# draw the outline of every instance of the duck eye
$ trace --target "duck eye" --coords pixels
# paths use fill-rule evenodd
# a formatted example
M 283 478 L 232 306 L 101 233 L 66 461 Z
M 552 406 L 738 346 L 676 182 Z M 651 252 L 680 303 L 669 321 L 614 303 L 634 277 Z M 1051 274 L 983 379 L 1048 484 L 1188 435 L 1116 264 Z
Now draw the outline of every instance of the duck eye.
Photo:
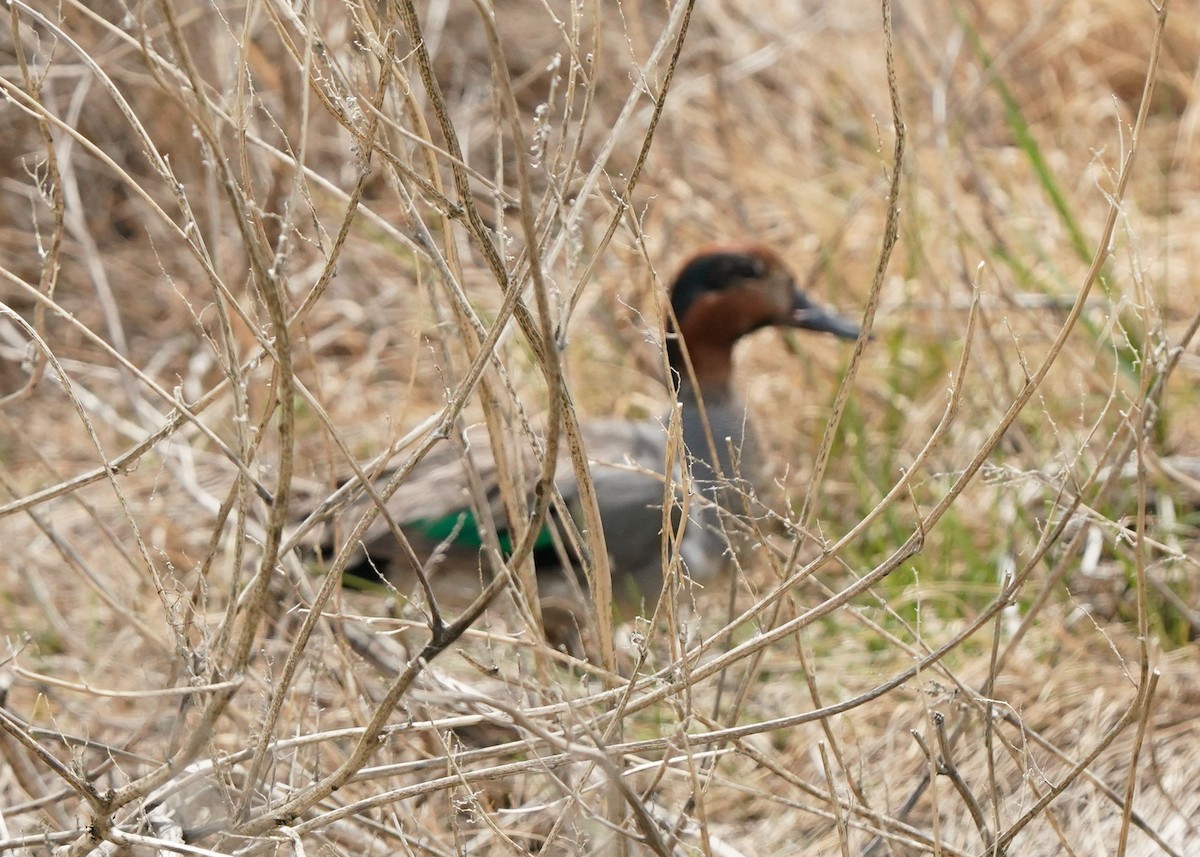
M 737 273 L 742 277 L 746 279 L 761 279 L 765 278 L 768 272 L 768 266 L 764 260 L 755 256 L 748 256 L 741 259 L 741 268 Z
M 765 261 L 753 256 L 730 256 L 724 272 L 726 279 L 761 279 L 767 274 Z

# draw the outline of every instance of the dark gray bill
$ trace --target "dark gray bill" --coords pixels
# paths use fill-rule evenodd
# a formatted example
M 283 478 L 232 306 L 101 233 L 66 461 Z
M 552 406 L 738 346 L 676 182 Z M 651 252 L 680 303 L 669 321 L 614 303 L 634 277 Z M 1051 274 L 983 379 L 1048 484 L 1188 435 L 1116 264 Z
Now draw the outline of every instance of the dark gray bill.
M 810 301 L 805 294 L 798 292 L 795 297 L 792 310 L 792 324 L 795 328 L 829 333 L 841 339 L 856 339 L 861 331 L 857 323 L 831 313 Z

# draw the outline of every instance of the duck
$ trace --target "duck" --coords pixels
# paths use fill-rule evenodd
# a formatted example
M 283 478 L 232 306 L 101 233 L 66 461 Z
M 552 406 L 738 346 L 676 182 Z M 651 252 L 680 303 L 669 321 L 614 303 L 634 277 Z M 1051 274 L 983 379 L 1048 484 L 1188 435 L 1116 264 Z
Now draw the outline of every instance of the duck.
M 754 425 L 734 383 L 734 348 L 745 337 L 766 327 L 803 330 L 851 341 L 860 335 L 859 325 L 818 305 L 800 288 L 780 253 L 762 243 L 727 243 L 703 246 L 683 262 L 669 288 L 665 350 L 668 384 L 676 400 L 684 455 L 670 461 L 666 418 L 631 420 L 612 418 L 584 422 L 581 428 L 609 555 L 614 606 L 621 619 L 650 613 L 664 587 L 664 485 L 671 485 L 674 496 L 669 520 L 682 537 L 674 540 L 686 577 L 703 586 L 731 567 L 736 541 L 725 516 L 751 514 L 767 473 Z M 458 444 L 437 443 L 387 501 L 387 510 L 410 543 L 440 601 L 465 605 L 487 579 L 489 564 L 482 555 L 487 539 L 471 501 L 467 467 L 473 467 L 487 494 L 489 526 L 494 525 L 502 552 L 512 548 L 497 483 L 497 468 L 485 432 L 467 432 L 468 465 Z M 562 454 L 554 478 L 563 502 L 554 505 L 533 552 L 546 635 L 560 648 L 575 648 L 592 609 L 572 540 L 564 537 L 564 514 L 581 524 L 579 490 L 568 456 Z M 383 580 L 403 594 L 415 592 L 412 555 L 400 545 L 389 525 L 378 519 L 357 546 L 345 570 L 353 578 Z M 325 527 L 318 551 L 328 558 L 339 548 L 333 527 Z

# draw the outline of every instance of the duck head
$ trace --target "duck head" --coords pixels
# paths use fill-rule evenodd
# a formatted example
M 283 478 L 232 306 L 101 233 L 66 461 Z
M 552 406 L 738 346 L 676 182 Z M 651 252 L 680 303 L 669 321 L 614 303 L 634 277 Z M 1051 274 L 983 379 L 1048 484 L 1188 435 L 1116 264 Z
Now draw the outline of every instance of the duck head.
M 797 286 L 792 275 L 776 251 L 758 244 L 723 244 L 703 248 L 682 266 L 671 288 L 672 322 L 668 323 L 667 355 L 677 388 L 690 377 L 683 355 L 684 347 L 702 393 L 707 397 L 729 393 L 732 373 L 732 350 L 739 338 L 767 326 L 787 327 L 828 333 L 843 339 L 855 339 L 859 334 L 859 325 L 829 312 L 812 302 Z

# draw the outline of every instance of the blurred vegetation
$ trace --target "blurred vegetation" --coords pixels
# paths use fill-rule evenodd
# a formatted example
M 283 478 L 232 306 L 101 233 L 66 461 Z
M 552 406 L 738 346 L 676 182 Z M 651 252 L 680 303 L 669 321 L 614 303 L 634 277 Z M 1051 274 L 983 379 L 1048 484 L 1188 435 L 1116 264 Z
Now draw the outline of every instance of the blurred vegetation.
M 1154 7 L 1129 0 L 902 5 L 892 32 L 907 146 L 898 197 L 899 245 L 882 277 L 875 326 L 838 424 L 829 421 L 851 350 L 836 343 L 764 331 L 738 349 L 739 384 L 776 464 L 778 524 L 735 581 L 699 593 L 685 633 L 641 620 L 616 629 L 622 676 L 568 661 L 500 608 L 481 619 L 394 701 L 397 676 L 436 631 L 419 605 L 374 589 L 320 594 L 327 578 L 290 548 L 298 513 L 329 497 L 356 466 L 399 464 L 442 432 L 484 422 L 511 452 L 548 414 L 547 354 L 562 357 L 569 396 L 582 417 L 662 415 L 662 293 L 677 264 L 705 242 L 751 238 L 778 248 L 809 292 L 848 315 L 862 313 L 879 263 L 895 137 L 879 8 L 868 4 L 449 3 L 187 4 L 14 0 L 0 46 L 0 477 L 3 753 L 13 776 L 0 775 L 0 850 L 107 843 L 150 854 L 134 834 L 169 839 L 154 811 L 163 806 L 208 853 L 261 853 L 286 826 L 314 853 L 491 853 L 600 853 L 611 824 L 646 835 L 593 750 L 605 750 L 681 853 L 865 852 L 881 830 L 895 853 L 980 853 L 997 834 L 1023 855 L 1074 853 L 1189 853 L 1200 799 L 1194 781 L 1200 440 L 1194 333 L 1200 305 L 1200 149 L 1196 142 L 1200 10 L 1176 2 L 1158 40 Z M 943 775 L 906 810 L 904 799 L 934 767 L 908 733 L 938 747 L 929 714 L 946 718 L 957 739 L 953 762 L 985 809 L 987 833 Z M 803 573 L 804 564 L 860 524 L 910 471 L 913 480 L 832 559 Z M 344 764 L 359 774 L 289 816 L 279 808 Z M 920 547 L 866 592 L 852 588 L 915 536 Z M 931 528 L 921 526 L 982 449 L 986 460 Z M 479 385 L 462 387 L 487 331 L 503 323 Z M 761 728 L 688 748 L 680 736 L 748 723 Z M 832 450 L 808 517 L 800 520 L 825 434 Z M 1054 344 L 1093 268 L 1097 279 L 1060 348 Z M 1006 413 L 1047 360 L 1045 379 L 1005 428 Z M 551 342 L 539 342 L 537 285 L 543 279 Z M 355 741 L 382 723 L 391 735 L 356 758 Z M 962 404 L 922 460 L 954 391 Z M 1122 818 L 1125 782 L 1137 783 L 1136 817 Z M 1132 136 L 1149 74 L 1154 84 L 1139 134 Z M 759 603 L 783 575 L 793 584 L 772 604 Z M 1102 745 L 1083 777 L 1071 766 Z

